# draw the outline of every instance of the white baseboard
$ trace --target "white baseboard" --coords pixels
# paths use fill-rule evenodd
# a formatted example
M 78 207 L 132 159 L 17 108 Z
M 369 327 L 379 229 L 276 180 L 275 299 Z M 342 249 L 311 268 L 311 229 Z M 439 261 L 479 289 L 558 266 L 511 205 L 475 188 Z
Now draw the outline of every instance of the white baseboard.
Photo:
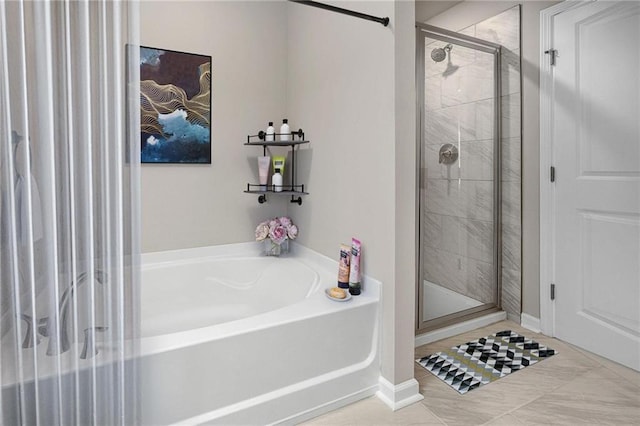
M 537 318 L 525 313 L 522 313 L 520 322 L 522 327 L 523 327 L 536 333 L 540 333 L 541 332 L 540 323 L 540 318 Z
M 501 321 L 506 320 L 506 314 L 504 311 L 500 311 L 456 324 L 429 332 L 421 334 L 416 336 L 414 342 L 415 347 L 421 346 L 426 344 L 463 333 Z
M 506 318 L 509 321 L 511 321 L 517 324 L 520 324 L 521 320 L 521 317 L 519 313 L 507 313 Z
M 341 408 L 372 396 L 375 395 L 380 386 L 373 386 L 354 393 L 337 399 L 325 404 L 276 422 L 274 425 L 289 425 L 296 424 L 296 425 L 322 415 Z
M 376 396 L 380 399 L 394 411 L 398 410 L 421 400 L 425 397 L 419 393 L 419 384 L 414 378 L 397 385 L 394 385 L 381 376 L 379 379 L 379 389 Z

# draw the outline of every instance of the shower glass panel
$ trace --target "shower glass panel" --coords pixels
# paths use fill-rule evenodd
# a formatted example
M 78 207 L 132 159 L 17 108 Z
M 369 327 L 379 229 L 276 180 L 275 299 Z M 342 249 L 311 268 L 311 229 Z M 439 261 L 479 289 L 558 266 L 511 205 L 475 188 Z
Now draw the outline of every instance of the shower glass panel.
M 500 308 L 500 240 L 500 120 L 500 46 L 477 39 L 426 25 L 419 25 L 417 33 L 419 105 L 419 164 L 420 176 L 419 195 L 418 312 L 417 331 L 427 331 Z

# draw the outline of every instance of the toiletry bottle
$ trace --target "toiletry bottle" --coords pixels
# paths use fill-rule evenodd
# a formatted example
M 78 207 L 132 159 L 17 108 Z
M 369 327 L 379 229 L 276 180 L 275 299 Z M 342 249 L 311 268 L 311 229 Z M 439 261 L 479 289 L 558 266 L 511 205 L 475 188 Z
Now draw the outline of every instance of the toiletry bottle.
M 338 282 L 338 287 L 341 288 L 348 289 L 349 287 L 350 264 L 351 260 L 351 248 L 345 244 L 340 244 L 340 257 L 339 261 Z
M 273 122 L 269 122 L 268 125 L 266 132 L 266 136 L 265 141 L 269 142 L 270 141 L 274 141 L 275 128 L 273 126 Z
M 276 167 L 274 175 L 272 177 L 272 184 L 275 192 L 282 192 L 283 188 L 283 178 L 280 172 L 280 169 Z
M 355 295 L 361 295 L 361 276 L 360 272 L 361 250 L 361 243 L 357 238 L 352 238 L 351 254 L 351 258 L 349 280 L 349 290 L 350 294 Z
M 273 170 L 279 169 L 281 174 L 284 176 L 285 170 L 284 172 L 286 158 L 283 156 L 273 156 L 272 160 L 273 166 Z
M 269 170 L 270 166 L 270 162 L 271 158 L 268 156 L 259 156 L 258 159 L 259 172 L 260 190 L 263 191 L 267 191 L 268 177 Z
M 291 135 L 290 128 L 288 124 L 288 119 L 284 118 L 286 119 L 283 119 L 283 123 L 280 129 L 280 140 L 283 141 L 289 141 Z

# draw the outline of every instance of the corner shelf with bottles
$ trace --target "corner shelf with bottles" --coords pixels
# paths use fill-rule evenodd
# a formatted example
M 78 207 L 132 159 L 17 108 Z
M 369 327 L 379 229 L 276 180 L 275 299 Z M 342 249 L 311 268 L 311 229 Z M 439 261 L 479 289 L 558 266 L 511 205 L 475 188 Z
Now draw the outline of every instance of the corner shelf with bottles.
M 289 168 L 290 172 L 290 184 L 286 185 L 277 185 L 269 184 L 265 185 L 248 183 L 247 188 L 244 192 L 250 194 L 255 194 L 259 195 L 258 200 L 260 204 L 267 202 L 267 195 L 291 195 L 291 202 L 302 206 L 302 195 L 308 195 L 303 184 L 296 184 L 295 164 L 296 160 L 295 154 L 296 148 L 311 141 L 305 140 L 305 135 L 302 129 L 288 133 L 275 133 L 267 135 L 265 131 L 261 131 L 256 135 L 248 135 L 245 146 L 261 146 L 263 149 L 263 156 L 267 156 L 267 147 L 290 147 L 291 157 Z M 289 136 L 288 140 L 281 140 L 282 136 Z M 273 140 L 267 141 L 267 136 L 271 136 Z

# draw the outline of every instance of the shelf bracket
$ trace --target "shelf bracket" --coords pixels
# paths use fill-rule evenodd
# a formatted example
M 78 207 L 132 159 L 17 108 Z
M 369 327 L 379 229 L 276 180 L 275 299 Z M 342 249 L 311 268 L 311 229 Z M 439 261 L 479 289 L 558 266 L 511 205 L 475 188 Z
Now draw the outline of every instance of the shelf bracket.
M 292 195 L 290 202 L 293 203 L 295 203 L 299 205 L 302 205 L 302 198 L 303 197 L 299 196 L 296 198 Z
M 262 204 L 268 201 L 267 200 L 266 194 L 262 194 L 258 197 L 258 201 L 261 205 Z

